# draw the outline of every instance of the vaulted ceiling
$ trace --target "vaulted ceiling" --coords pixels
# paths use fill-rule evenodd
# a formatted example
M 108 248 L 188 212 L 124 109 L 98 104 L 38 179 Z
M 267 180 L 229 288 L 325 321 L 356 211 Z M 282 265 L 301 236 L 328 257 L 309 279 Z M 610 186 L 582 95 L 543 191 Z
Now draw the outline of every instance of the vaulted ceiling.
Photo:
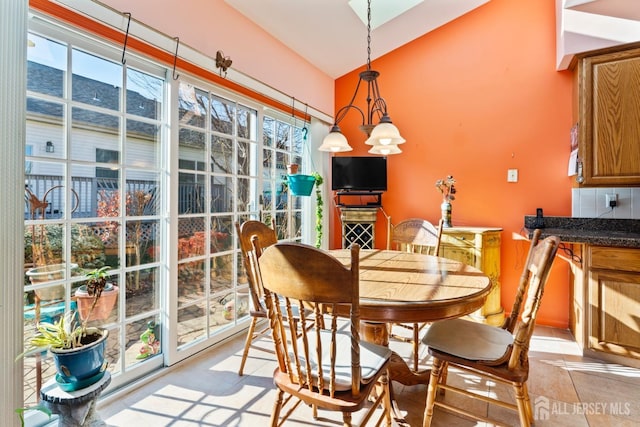
M 225 2 L 332 78 L 336 78 L 365 64 L 367 56 L 366 21 L 366 0 L 272 0 L 266 1 L 244 0 L 225 0 Z M 559 69 L 567 68 L 573 54 L 636 41 L 640 41 L 640 8 L 637 0 L 556 0 L 558 52 L 557 65 Z M 372 17 L 371 58 L 375 59 L 489 2 L 491 0 L 372 0 Z
M 244 0 L 224 0 L 231 6 L 284 44 L 331 77 L 336 78 L 365 64 L 367 55 L 366 0 L 272 0 L 266 1 Z M 372 60 L 389 52 L 441 26 L 490 1 L 484 0 L 372 0 L 371 12 L 372 20 L 371 47 L 371 56 Z

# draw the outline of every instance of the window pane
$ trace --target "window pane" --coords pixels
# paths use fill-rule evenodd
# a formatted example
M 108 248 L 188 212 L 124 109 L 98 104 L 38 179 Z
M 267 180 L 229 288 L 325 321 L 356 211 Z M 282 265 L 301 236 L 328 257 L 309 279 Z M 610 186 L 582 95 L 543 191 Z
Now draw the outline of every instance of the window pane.
M 214 253 L 228 251 L 232 249 L 232 238 L 233 222 L 231 216 L 217 216 L 212 218 L 211 223 L 210 253 Z
M 238 126 L 237 130 L 239 138 L 242 138 L 256 140 L 256 127 L 257 113 L 255 110 L 249 109 L 242 107 L 238 107 L 237 114 Z
M 178 112 L 180 125 L 187 125 L 202 128 L 206 127 L 204 118 L 209 104 L 207 92 L 197 89 L 193 86 L 186 83 L 180 82 L 178 103 L 179 105 Z
M 178 198 L 178 211 L 180 214 L 199 213 L 203 213 L 205 206 L 204 179 L 206 178 L 202 175 L 196 174 L 190 174 L 183 172 L 179 173 Z
M 214 256 L 211 260 L 211 294 L 214 299 L 228 297 L 232 291 L 233 285 L 233 256 L 230 254 L 226 255 Z M 233 294 L 231 294 L 232 300 L 233 298 Z
M 293 130 L 293 142 L 292 151 L 297 154 L 301 155 L 303 151 L 303 144 L 305 143 L 304 138 L 306 134 L 306 133 L 302 131 L 302 128 L 298 127 L 294 127 Z
M 178 347 L 198 340 L 204 338 L 206 330 L 207 314 L 207 305 L 206 301 L 199 301 L 198 303 L 182 308 L 178 308 L 177 343 Z
M 129 68 L 127 70 L 127 113 L 136 115 L 152 119 L 160 119 L 162 110 L 163 87 L 164 81 L 158 78 Z
M 27 61 L 27 90 L 57 97 L 62 97 L 64 93 L 65 74 L 67 69 L 66 52 L 66 45 L 29 33 L 28 38 Z
M 159 225 L 158 221 L 150 220 L 136 220 L 134 221 L 127 221 L 126 228 L 126 238 L 127 266 L 137 266 L 149 263 L 154 262 L 154 251 L 159 233 Z M 135 283 L 135 288 L 139 289 L 139 283 Z
M 211 129 L 231 136 L 233 134 L 235 110 L 235 104 L 228 102 L 228 101 L 213 97 L 211 105 Z
M 234 172 L 233 167 L 233 143 L 231 139 L 217 136 L 212 136 L 211 151 L 211 172 L 218 173 L 230 174 Z
M 229 212 L 233 212 L 233 205 L 234 197 L 233 180 L 231 177 L 215 176 L 211 176 L 211 213 Z
M 71 259 L 80 269 L 89 270 L 102 267 L 108 265 L 105 242 L 108 242 L 108 235 L 104 232 L 105 223 L 84 223 L 82 224 L 73 224 L 71 230 Z
M 159 179 L 156 174 L 152 174 L 141 171 L 137 173 L 134 171 L 128 171 L 128 177 L 133 178 L 141 178 L 139 179 L 127 179 L 126 188 L 127 193 L 126 206 L 126 212 L 128 216 L 140 216 L 157 215 L 159 212 L 160 199 L 157 190 L 160 184 Z
M 204 219 L 201 217 L 194 217 L 192 218 L 180 218 L 178 224 L 178 232 L 179 236 L 178 241 L 178 259 L 180 260 L 200 256 L 205 254 L 205 240 Z
M 269 117 L 263 117 L 263 145 L 266 147 L 273 147 L 275 138 L 275 120 Z
M 54 158 L 64 158 L 65 154 L 65 139 L 64 125 L 65 113 L 63 104 L 36 99 L 37 98 L 27 97 L 27 122 L 28 122 L 26 138 L 27 143 L 32 145 L 34 149 L 29 155 L 34 156 Z
M 263 149 L 263 163 L 262 174 L 264 179 L 269 179 L 274 177 L 274 150 Z
M 131 271 L 126 273 L 126 317 L 137 316 L 146 312 L 154 311 L 160 309 L 159 300 L 160 302 L 159 293 L 160 293 L 158 267 Z
M 274 209 L 275 203 L 274 198 L 280 197 L 282 196 L 280 192 L 274 195 L 275 191 L 273 189 L 273 181 L 267 180 L 263 180 L 263 184 L 262 201 L 264 211 L 270 212 Z
M 117 302 L 120 291 L 120 287 L 118 281 L 118 274 L 108 276 L 105 288 L 95 306 L 93 304 L 93 296 L 89 295 L 87 291 L 87 280 L 73 283 L 72 295 L 74 295 L 77 308 L 77 313 L 81 321 L 86 321 L 89 327 L 99 327 L 104 324 L 116 322 L 119 316 L 119 308 Z
M 290 136 L 291 127 L 289 124 L 277 121 L 276 126 L 276 148 L 280 149 L 287 150 L 291 149 L 291 145 Z
M 102 59 L 90 54 L 74 49 L 72 52 L 72 69 L 73 73 L 72 84 L 72 100 L 116 111 L 120 109 L 120 103 L 122 83 L 122 67 L 120 64 Z
M 127 120 L 126 125 L 127 132 L 125 145 L 126 161 L 127 165 L 138 167 L 157 168 L 160 158 L 159 154 L 160 148 L 160 126 L 156 124 L 152 124 L 134 120 Z
M 237 210 L 241 212 L 258 210 L 256 202 L 258 193 L 257 188 L 257 179 L 238 178 L 236 197 L 238 205 L 237 206 Z
M 237 146 L 237 174 L 242 175 L 250 175 L 252 163 L 255 163 L 255 159 L 251 157 L 251 152 L 250 150 L 253 144 L 246 142 L 238 141 Z
M 120 153 L 120 143 L 119 139 L 120 129 L 120 122 L 117 116 L 79 108 L 72 108 L 71 157 L 73 160 L 92 161 L 96 160 L 96 149 L 107 150 Z M 113 161 L 115 157 L 111 156 L 109 162 Z
M 126 351 L 127 355 L 132 354 L 137 354 L 137 357 L 125 357 L 127 367 L 140 363 L 154 356 L 160 352 L 162 340 L 159 315 L 139 320 L 128 325 L 127 330 L 127 346 Z
M 204 170 L 205 148 L 205 143 L 206 137 L 205 133 L 199 131 L 181 128 L 179 132 L 179 151 L 180 167 L 181 169 Z
M 67 193 L 65 190 L 63 177 L 65 168 L 59 163 L 32 161 L 30 164 L 31 173 L 25 173 L 25 219 L 60 219 L 66 214 Z M 68 196 L 72 205 L 68 210 L 78 209 L 78 199 L 73 191 L 69 191 Z

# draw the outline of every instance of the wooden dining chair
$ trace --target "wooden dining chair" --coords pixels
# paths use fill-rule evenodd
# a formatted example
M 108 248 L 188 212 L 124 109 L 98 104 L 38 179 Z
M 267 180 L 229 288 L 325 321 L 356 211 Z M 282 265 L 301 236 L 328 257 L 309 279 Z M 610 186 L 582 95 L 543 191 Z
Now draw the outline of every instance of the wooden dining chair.
M 439 391 L 450 391 L 514 410 L 518 413 L 521 426 L 529 426 L 534 420 L 526 383 L 529 373 L 528 354 L 529 344 L 546 282 L 560 242 L 559 237 L 553 236 L 540 240 L 541 230 L 535 230 L 518 288 L 512 311 L 501 327 L 493 326 L 461 319 L 455 319 L 433 322 L 422 341 L 428 346 L 429 354 L 433 356 L 433 364 L 427 394 L 423 427 L 431 426 L 435 406 L 440 406 L 454 412 L 489 423 L 496 422 L 483 416 L 472 413 L 464 408 L 435 400 Z M 475 375 L 487 377 L 491 380 L 504 383 L 512 386 L 515 394 L 515 404 L 475 393 L 446 384 L 447 370 L 452 366 Z
M 388 224 L 389 228 L 388 230 L 387 249 L 398 250 L 437 256 L 439 252 L 442 230 L 443 219 L 441 219 L 436 227 L 427 220 L 412 218 L 393 225 L 389 219 Z M 390 325 L 390 337 L 403 341 L 412 343 L 413 349 L 413 370 L 418 371 L 419 357 L 420 333 L 427 323 L 419 323 L 407 324 L 401 323 Z M 393 332 L 394 326 L 412 330 L 412 337 L 407 337 Z
M 346 267 L 333 256 L 314 247 L 297 243 L 279 243 L 266 248 L 257 262 L 260 277 L 262 281 L 278 364 L 274 374 L 274 382 L 278 391 L 271 418 L 271 427 L 282 425 L 301 402 L 311 405 L 314 419 L 318 418 L 318 408 L 342 412 L 343 426 L 352 426 L 352 413 L 366 407 L 361 426 L 373 418 L 377 409 L 383 407 L 376 425 L 385 420 L 387 427 L 391 425 L 391 407 L 388 374 L 388 367 L 391 351 L 386 347 L 359 341 L 359 247 L 356 243 L 351 249 L 351 265 Z M 349 313 L 348 319 L 338 317 L 337 306 Z M 294 311 L 300 312 L 300 322 L 292 322 Z M 310 329 L 304 327 L 305 321 L 312 321 Z M 286 406 L 287 412 L 280 416 Z
M 250 260 L 250 255 L 254 250 L 251 239 L 258 238 L 262 249 L 278 242 L 275 227 L 275 222 L 272 218 L 271 227 L 257 220 L 250 220 L 246 221 L 241 224 L 236 221 L 235 225 L 240 244 L 241 251 L 249 285 L 251 322 L 247 334 L 241 362 L 238 374 L 242 377 L 244 367 L 251 347 L 264 351 L 264 347 L 253 346 L 254 341 L 268 334 L 269 330 L 268 322 L 264 328 L 256 330 L 258 321 L 267 318 L 267 311 L 263 299 L 263 292 L 252 268 Z M 260 253 L 254 255 L 259 257 Z

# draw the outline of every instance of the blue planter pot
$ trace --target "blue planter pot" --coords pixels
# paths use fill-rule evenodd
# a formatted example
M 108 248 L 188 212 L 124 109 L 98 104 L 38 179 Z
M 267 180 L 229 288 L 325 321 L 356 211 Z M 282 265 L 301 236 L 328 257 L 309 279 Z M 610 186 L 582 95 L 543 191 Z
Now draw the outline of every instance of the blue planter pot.
M 311 194 L 313 187 L 315 183 L 315 177 L 311 175 L 294 174 L 296 175 L 288 175 L 289 186 L 293 195 L 298 196 L 308 196 Z
M 58 374 L 56 380 L 67 389 L 75 390 L 86 387 L 98 381 L 104 373 L 104 356 L 108 331 L 106 330 L 94 330 L 99 338 L 79 348 L 73 349 L 51 349 Z

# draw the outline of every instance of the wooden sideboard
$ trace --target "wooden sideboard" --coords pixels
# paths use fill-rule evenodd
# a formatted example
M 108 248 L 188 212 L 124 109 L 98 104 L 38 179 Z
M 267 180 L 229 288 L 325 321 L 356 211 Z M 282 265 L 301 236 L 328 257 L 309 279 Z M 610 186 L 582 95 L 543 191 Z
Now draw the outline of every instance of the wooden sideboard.
M 504 319 L 504 310 L 501 305 L 500 266 L 501 228 L 473 227 L 451 227 L 443 229 L 441 244 L 439 255 L 446 258 L 457 260 L 482 270 L 492 281 L 492 289 L 483 307 L 471 315 L 473 319 L 497 326 L 501 325 Z

